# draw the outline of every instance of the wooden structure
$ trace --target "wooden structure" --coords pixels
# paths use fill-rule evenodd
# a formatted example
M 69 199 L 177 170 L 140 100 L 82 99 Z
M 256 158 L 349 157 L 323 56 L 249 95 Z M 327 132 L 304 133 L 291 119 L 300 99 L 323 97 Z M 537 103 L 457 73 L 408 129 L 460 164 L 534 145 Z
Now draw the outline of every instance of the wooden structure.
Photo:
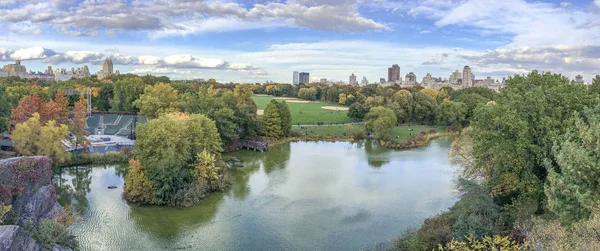
M 264 152 L 262 151 L 268 150 L 268 143 L 264 141 L 243 140 L 242 140 L 239 140 L 239 144 L 238 147 L 241 148 L 245 148 L 250 150 L 259 151 Z

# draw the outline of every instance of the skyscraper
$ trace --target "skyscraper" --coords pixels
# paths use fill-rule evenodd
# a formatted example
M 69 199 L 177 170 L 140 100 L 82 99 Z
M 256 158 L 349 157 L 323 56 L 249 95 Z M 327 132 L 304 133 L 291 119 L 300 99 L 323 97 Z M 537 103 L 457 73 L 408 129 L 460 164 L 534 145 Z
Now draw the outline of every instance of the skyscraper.
M 298 71 L 294 71 L 293 74 L 293 85 L 298 85 L 299 83 L 299 73 Z
M 462 84 L 464 88 L 473 87 L 473 75 L 469 66 L 465 66 L 463 70 L 463 73 Z
M 399 80 L 400 78 L 400 67 L 396 64 L 395 64 L 391 66 L 393 67 L 388 68 L 388 82 L 395 82 Z
M 113 66 L 112 59 L 108 58 L 104 61 L 103 66 L 103 72 L 108 75 L 114 74 L 113 73 Z
M 303 83 L 305 84 L 310 82 L 310 80 L 309 73 L 305 72 L 300 72 L 299 75 L 299 83 Z
M 357 83 L 356 76 L 352 73 L 349 78 L 349 85 L 357 85 Z

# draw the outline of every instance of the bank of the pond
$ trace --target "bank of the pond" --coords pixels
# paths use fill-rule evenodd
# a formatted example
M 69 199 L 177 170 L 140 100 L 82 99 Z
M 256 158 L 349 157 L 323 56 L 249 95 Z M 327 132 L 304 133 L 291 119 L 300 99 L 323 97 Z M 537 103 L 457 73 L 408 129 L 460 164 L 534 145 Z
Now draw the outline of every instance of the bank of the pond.
M 428 146 L 402 151 L 396 151 L 385 148 L 375 141 L 345 142 L 300 142 L 280 144 L 263 153 L 245 150 L 223 154 L 228 158 L 237 157 L 245 167 L 229 169 L 234 184 L 228 190 L 211 194 L 199 205 L 187 208 L 137 206 L 126 202 L 122 196 L 126 165 L 62 168 L 54 179 L 60 203 L 72 203 L 79 210 L 84 221 L 71 226 L 83 250 L 171 250 L 175 249 L 206 250 L 359 250 L 395 237 L 405 229 L 421 225 L 424 219 L 436 214 L 454 204 L 456 197 L 453 188 L 454 171 L 447 157 L 451 139 L 441 138 L 431 142 Z M 116 190 L 107 188 L 116 185 Z
M 114 165 L 126 163 L 133 157 L 132 151 L 120 151 L 118 152 L 108 152 L 103 154 L 97 153 L 89 153 L 73 154 L 67 161 L 60 163 L 55 163 L 53 166 L 56 168 L 62 168 L 75 166 L 90 165 Z

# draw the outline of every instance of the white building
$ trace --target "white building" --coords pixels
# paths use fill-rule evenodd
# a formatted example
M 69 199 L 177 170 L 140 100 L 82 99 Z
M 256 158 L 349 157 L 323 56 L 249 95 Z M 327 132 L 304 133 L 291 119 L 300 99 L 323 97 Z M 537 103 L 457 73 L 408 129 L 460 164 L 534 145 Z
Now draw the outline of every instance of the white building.
M 297 71 L 293 71 L 293 85 L 299 85 L 299 72 Z
M 352 73 L 349 78 L 349 85 L 357 85 L 358 83 L 356 79 L 356 75 L 355 77 L 354 73 Z

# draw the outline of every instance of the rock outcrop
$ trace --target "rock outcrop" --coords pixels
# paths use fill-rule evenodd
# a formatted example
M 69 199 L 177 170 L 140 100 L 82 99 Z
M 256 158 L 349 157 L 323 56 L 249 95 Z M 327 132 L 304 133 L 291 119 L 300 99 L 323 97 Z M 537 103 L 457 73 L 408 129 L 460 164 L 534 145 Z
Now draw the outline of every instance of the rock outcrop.
M 61 208 L 57 201 L 57 197 L 56 192 L 51 180 L 52 179 L 51 160 L 46 157 L 19 157 L 0 160 L 0 198 L 13 198 L 11 202 L 12 208 L 5 219 L 12 219 L 15 224 L 23 226 L 31 223 L 36 224 L 45 219 L 50 219 L 58 214 Z
M 43 220 L 51 219 L 59 215 L 62 210 L 61 206 L 57 203 L 57 195 L 54 187 L 52 184 L 52 178 L 53 174 L 51 169 L 52 161 L 46 157 L 39 156 L 37 157 L 19 157 L 0 160 L 0 205 L 10 205 L 11 209 L 3 219 L 5 224 L 15 224 L 0 226 L 0 250 L 40 250 L 39 246 L 21 226 L 29 226 L 37 228 Z M 71 250 L 57 245 L 58 250 Z
M 13 225 L 4 225 L 0 227 L 0 250 L 21 251 L 34 251 L 41 250 L 39 246 L 32 237 L 19 226 Z

